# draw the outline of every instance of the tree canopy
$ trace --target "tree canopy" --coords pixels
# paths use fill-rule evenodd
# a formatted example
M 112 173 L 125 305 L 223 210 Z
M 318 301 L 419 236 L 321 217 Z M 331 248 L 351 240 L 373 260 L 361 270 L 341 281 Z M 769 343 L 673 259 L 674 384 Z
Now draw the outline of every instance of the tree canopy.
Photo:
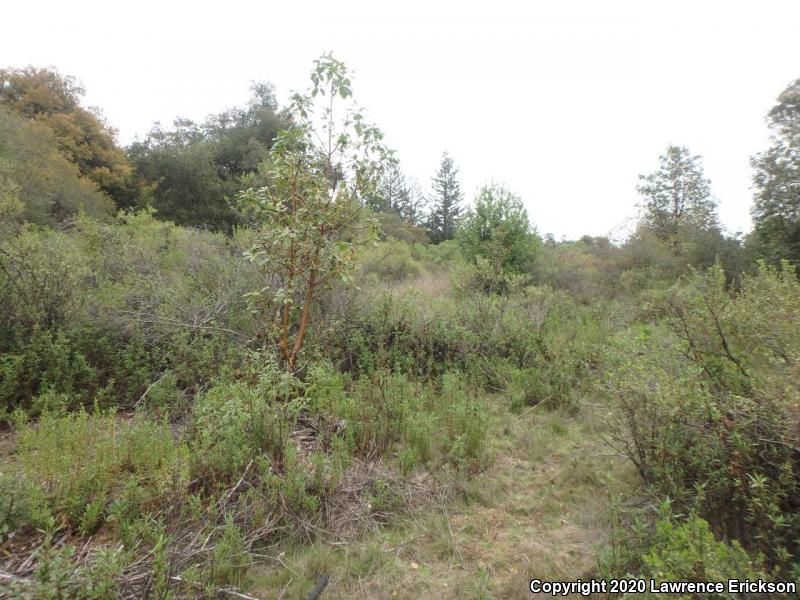
M 505 274 L 518 274 L 532 271 L 539 243 L 538 237 L 532 232 L 527 212 L 520 198 L 502 185 L 492 184 L 481 188 L 476 197 L 474 206 L 464 216 L 458 232 L 458 240 L 466 255 L 472 262 L 487 261 L 498 281 Z
M 251 101 L 244 107 L 227 110 L 209 117 L 202 123 L 196 123 L 188 119 L 176 119 L 172 129 L 166 129 L 158 123 L 143 141 L 132 144 L 127 152 L 136 170 L 137 176 L 148 184 L 145 202 L 155 208 L 157 216 L 182 224 L 229 232 L 238 218 L 229 201 L 244 186 L 260 184 L 259 170 L 269 158 L 269 150 L 278 131 L 287 125 L 287 116 L 279 112 L 272 87 L 267 84 L 253 84 Z
M 97 187 L 96 183 L 81 174 L 77 165 L 71 162 L 58 150 L 59 144 L 54 132 L 43 123 L 28 120 L 0 106 L 0 178 L 5 179 L 9 189 L 13 187 L 16 196 L 23 208 L 25 220 L 41 225 L 55 225 L 81 210 L 96 217 L 108 216 L 114 209 L 113 201 Z
M 78 167 L 80 173 L 92 181 L 121 206 L 132 206 L 136 201 L 138 192 L 134 183 L 132 168 L 124 153 L 115 140 L 115 132 L 97 113 L 82 107 L 81 100 L 85 89 L 72 77 L 62 75 L 53 69 L 28 67 L 20 69 L 0 69 L 0 105 L 24 118 L 43 124 L 53 132 L 58 148 L 67 159 Z
M 761 252 L 772 262 L 776 263 L 785 258 L 796 265 L 800 263 L 800 78 L 782 92 L 767 118 L 772 134 L 772 144 L 769 149 L 753 158 L 753 165 L 756 170 L 754 177 L 756 192 L 752 212 L 755 233 Z
M 700 156 L 692 156 L 687 147 L 669 146 L 665 154 L 659 157 L 659 169 L 648 175 L 640 175 L 640 185 L 636 188 L 642 197 L 641 209 L 643 221 L 663 240 L 676 243 L 680 230 L 688 227 L 703 231 L 707 231 L 719 228 L 715 202 L 710 195 L 710 181 L 704 176 Z

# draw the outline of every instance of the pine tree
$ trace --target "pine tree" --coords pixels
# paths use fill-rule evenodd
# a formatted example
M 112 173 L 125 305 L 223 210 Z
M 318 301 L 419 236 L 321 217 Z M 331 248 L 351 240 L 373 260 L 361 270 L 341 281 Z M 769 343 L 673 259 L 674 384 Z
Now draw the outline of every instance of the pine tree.
M 463 197 L 457 177 L 458 170 L 448 153 L 444 151 L 438 171 L 432 179 L 432 186 L 433 194 L 430 200 L 430 210 L 428 226 L 432 241 L 436 243 L 454 238 L 457 226 L 462 210 L 461 204 Z

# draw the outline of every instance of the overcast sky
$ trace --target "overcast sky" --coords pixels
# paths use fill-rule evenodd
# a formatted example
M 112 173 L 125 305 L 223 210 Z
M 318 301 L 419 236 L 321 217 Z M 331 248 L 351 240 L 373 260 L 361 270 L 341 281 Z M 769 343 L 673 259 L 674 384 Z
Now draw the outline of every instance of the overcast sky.
M 329 50 L 355 71 L 354 94 L 397 151 L 405 172 L 427 187 L 443 150 L 448 149 L 460 168 L 463 189 L 471 200 L 478 185 L 490 180 L 503 182 L 521 196 L 538 231 L 572 238 L 613 232 L 635 213 L 637 175 L 655 169 L 659 155 L 669 143 L 685 145 L 702 157 L 724 224 L 732 231 L 750 229 L 751 177 L 749 157 L 768 143 L 764 117 L 779 93 L 800 74 L 800 1 L 582 1 L 384 2 L 326 1 L 242 2 L 104 1 L 11 2 L 3 6 L 0 27 L 0 66 L 54 66 L 84 82 L 87 104 L 100 107 L 124 144 L 144 135 L 156 120 L 168 125 L 177 115 L 196 119 L 248 101 L 250 80 L 273 82 L 282 103 L 292 90 L 305 88 L 313 58 Z

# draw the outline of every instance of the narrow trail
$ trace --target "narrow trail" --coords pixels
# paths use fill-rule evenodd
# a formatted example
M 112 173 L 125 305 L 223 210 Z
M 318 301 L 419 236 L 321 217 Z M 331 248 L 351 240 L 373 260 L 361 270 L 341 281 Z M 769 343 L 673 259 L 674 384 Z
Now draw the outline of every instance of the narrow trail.
M 282 557 L 279 565 L 255 573 L 252 591 L 261 597 L 296 598 L 301 589 L 310 589 L 317 574 L 331 572 L 330 584 L 321 598 L 377 598 L 507 599 L 535 597 L 528 590 L 529 579 L 561 579 L 588 578 L 597 571 L 597 553 L 609 536 L 609 505 L 615 495 L 637 484 L 634 472 L 620 459 L 612 455 L 595 432 L 592 420 L 537 408 L 517 416 L 509 413 L 498 401 L 493 404 L 491 466 L 466 484 L 465 498 L 442 506 L 427 507 L 356 543 L 336 547 L 320 542 Z

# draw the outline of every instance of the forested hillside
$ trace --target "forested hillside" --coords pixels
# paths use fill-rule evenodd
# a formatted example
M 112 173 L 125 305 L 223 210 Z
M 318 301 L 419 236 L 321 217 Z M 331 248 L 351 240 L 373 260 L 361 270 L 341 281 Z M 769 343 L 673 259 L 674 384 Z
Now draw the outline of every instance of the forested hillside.
M 33 66 L 0 71 L 0 597 L 19 598 L 316 598 L 528 598 L 531 578 L 646 577 L 657 581 L 800 580 L 800 79 L 789 85 L 766 112 L 772 145 L 753 149 L 753 230 L 745 235 L 726 232 L 701 158 L 684 146 L 667 146 L 655 171 L 630 182 L 640 196 L 637 223 L 623 240 L 587 236 L 571 241 L 540 234 L 521 197 L 502 183 L 487 183 L 471 198 L 462 189 L 458 164 L 446 151 L 427 185 L 408 179 L 381 131 L 354 100 L 355 83 L 345 64 L 326 54 L 314 63 L 308 88 L 280 107 L 271 84 L 254 84 L 250 102 L 195 122 L 179 117 L 124 148 L 98 110 L 85 108 L 77 79 Z

